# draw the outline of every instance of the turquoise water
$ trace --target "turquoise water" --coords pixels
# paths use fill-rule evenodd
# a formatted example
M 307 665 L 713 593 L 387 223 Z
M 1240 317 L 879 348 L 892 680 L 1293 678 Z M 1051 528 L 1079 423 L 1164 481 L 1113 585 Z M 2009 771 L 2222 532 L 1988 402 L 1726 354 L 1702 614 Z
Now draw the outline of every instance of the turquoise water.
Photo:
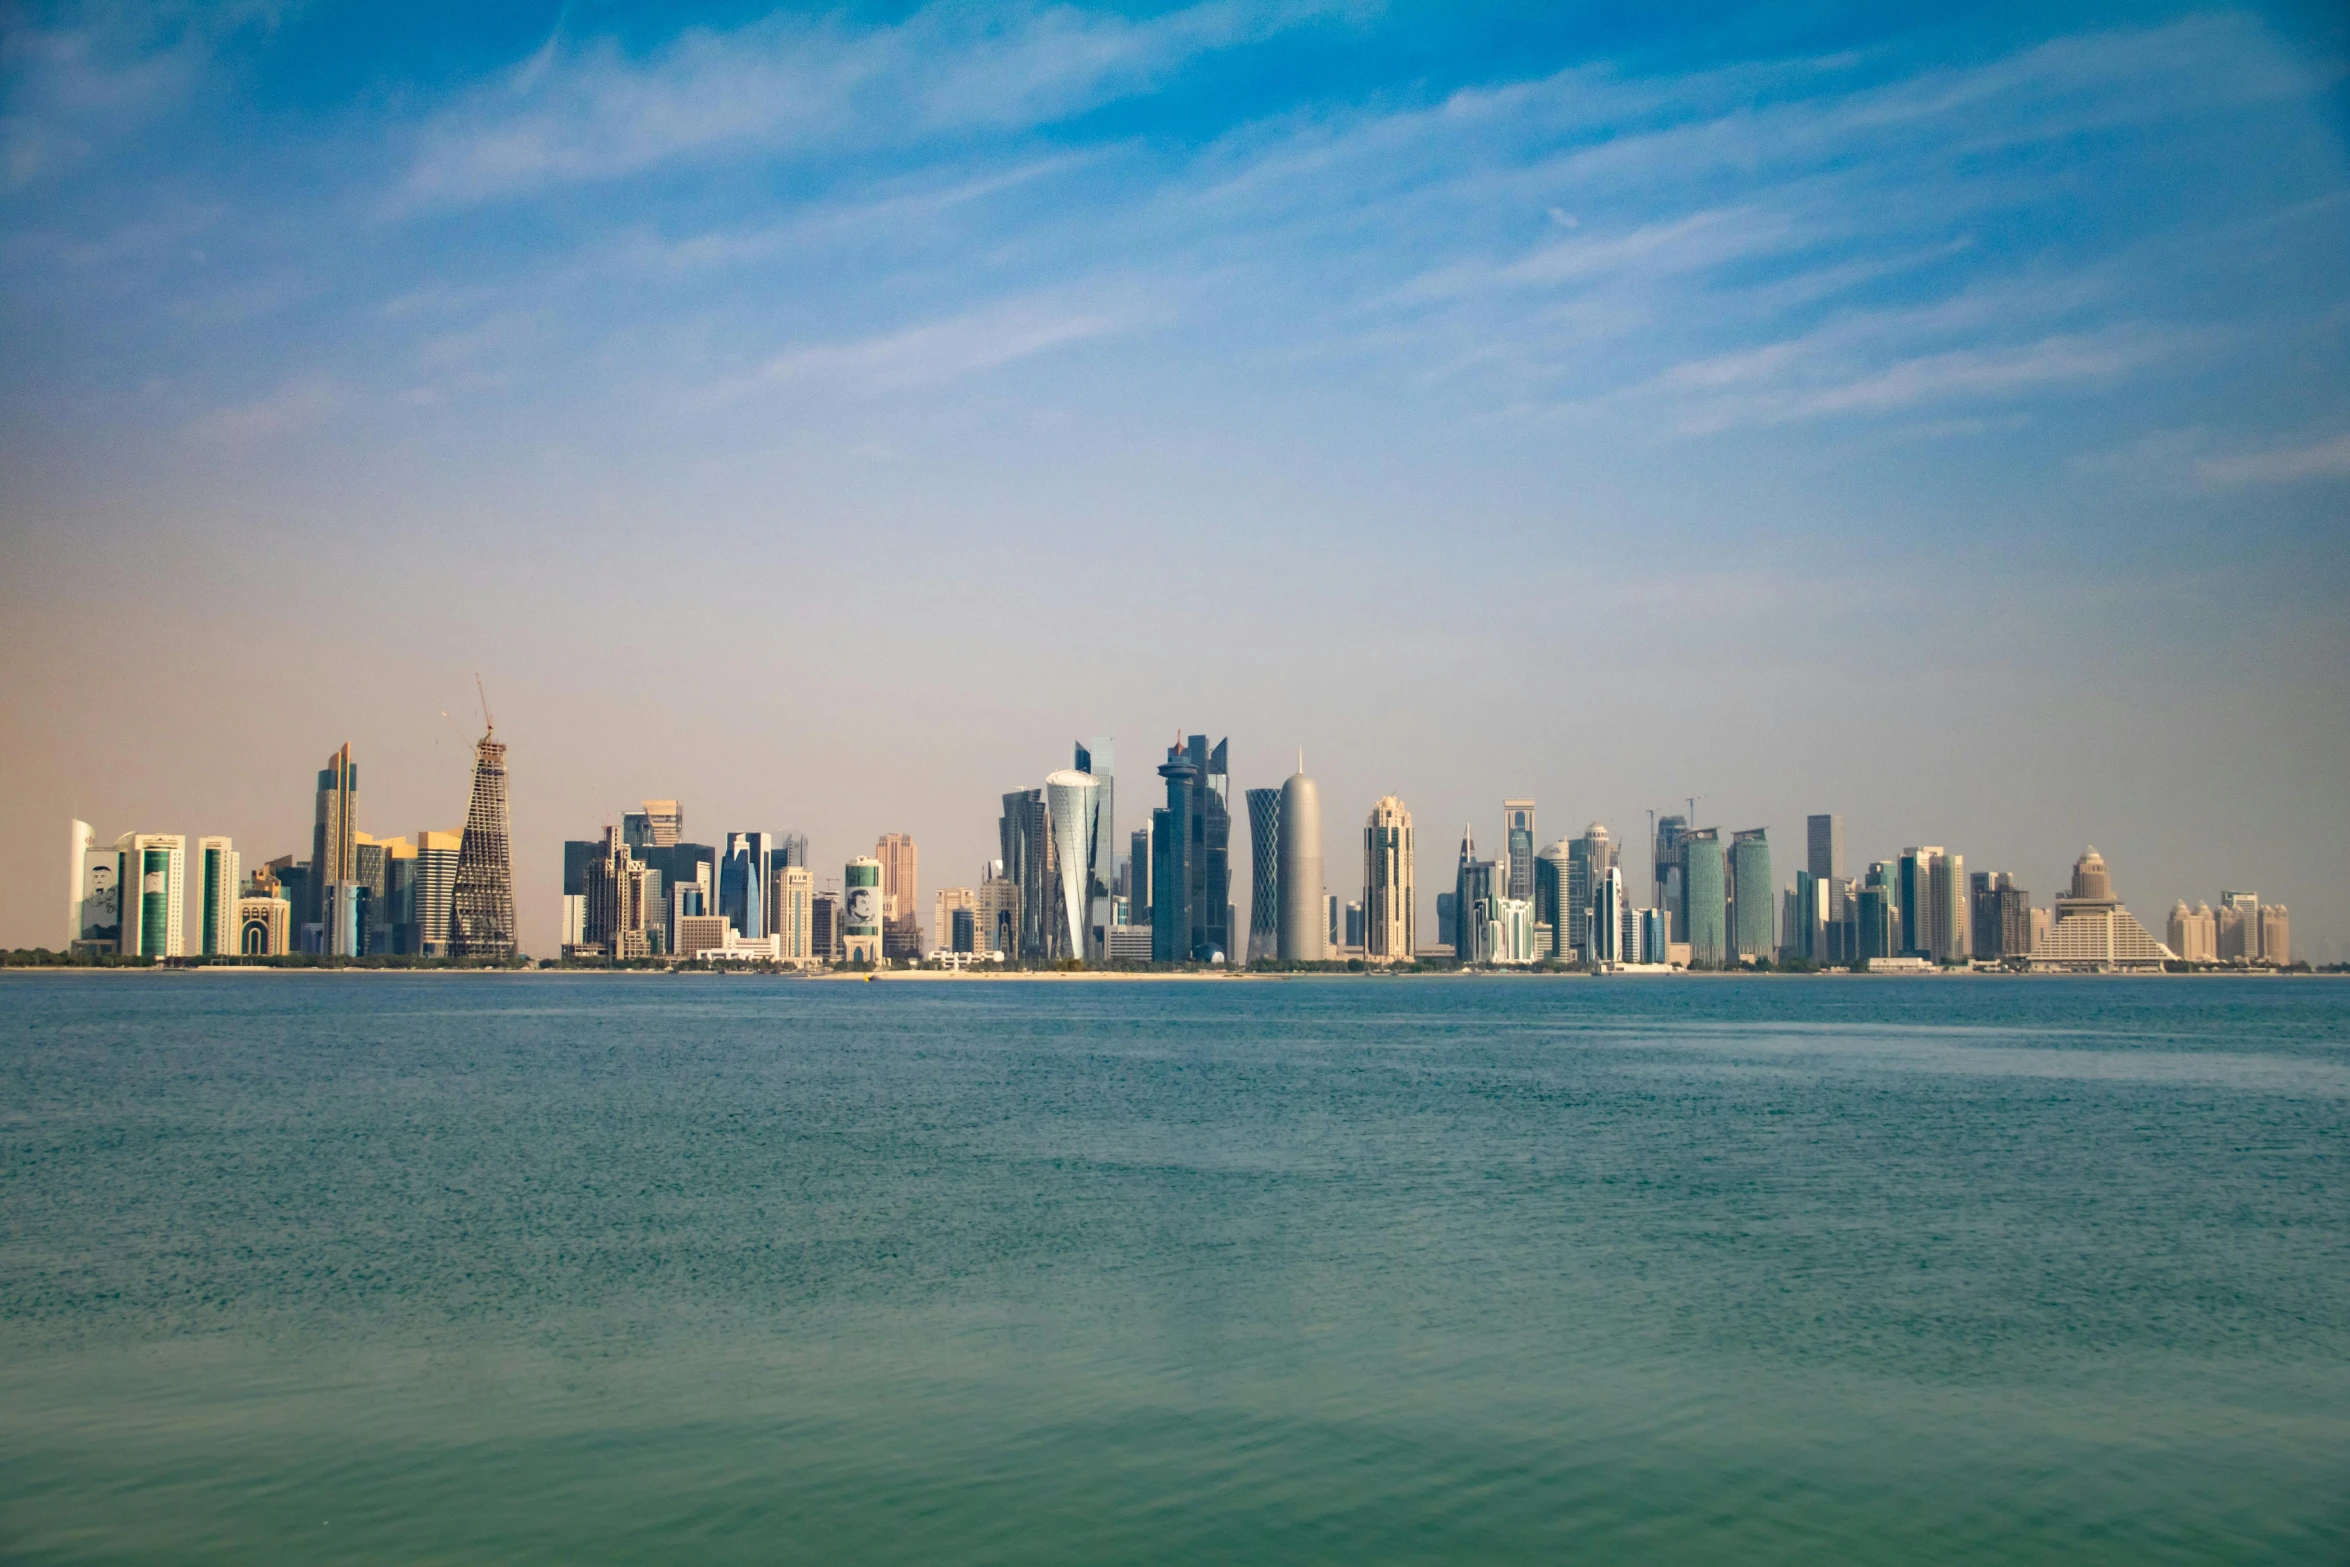
M 2350 1558 L 2350 985 L 2321 981 L 1317 981 L 1235 984 L 832 984 L 646 977 L 9 976 L 0 990 L 0 1555 L 14 1562 L 2341 1562 Z

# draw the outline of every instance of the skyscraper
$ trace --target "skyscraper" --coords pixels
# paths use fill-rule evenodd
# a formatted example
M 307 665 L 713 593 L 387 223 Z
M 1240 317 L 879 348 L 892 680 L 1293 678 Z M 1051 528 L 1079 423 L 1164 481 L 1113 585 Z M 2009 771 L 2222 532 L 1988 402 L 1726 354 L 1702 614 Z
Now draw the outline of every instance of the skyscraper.
M 73 892 L 70 910 L 70 934 L 63 950 L 117 951 L 121 932 L 122 891 L 119 880 L 123 868 L 120 854 L 113 847 L 101 846 L 91 825 L 77 819 L 71 823 Z
M 842 948 L 848 962 L 878 963 L 883 956 L 882 867 L 877 859 L 867 856 L 851 860 L 845 868 L 841 939 Z
M 1279 875 L 1282 789 L 1260 788 L 1245 792 L 1251 828 L 1251 902 L 1246 960 L 1251 963 L 1277 956 L 1281 948 L 1280 893 Z
M 1200 772 L 1181 746 L 1176 746 L 1156 772 L 1165 781 L 1167 804 L 1153 811 L 1151 834 L 1152 954 L 1154 962 L 1180 962 L 1192 960 L 1193 905 L 1191 900 L 1193 821 Z
M 1465 824 L 1457 867 L 1454 900 L 1456 958 L 1463 963 L 1489 961 L 1495 958 L 1493 924 L 1499 912 L 1496 907 L 1506 889 L 1507 867 L 1477 856 L 1473 840 L 1473 829 Z
M 1652 849 L 1653 906 L 1670 913 L 1672 929 L 1686 931 L 1685 909 L 1681 895 L 1682 858 L 1680 844 L 1688 829 L 1688 818 L 1677 813 L 1657 817 Z
M 2216 919 L 2208 902 L 2191 911 L 2183 899 L 2174 905 L 2169 919 L 2166 943 L 2179 959 L 2190 962 L 2210 963 L 2217 960 Z
M 198 839 L 199 883 L 199 950 L 204 956 L 234 955 L 240 947 L 239 901 L 241 894 L 241 860 L 228 837 L 209 836 Z
M 1931 868 L 1929 886 L 1933 908 L 1934 940 L 1930 956 L 1942 963 L 1964 962 L 1969 952 L 1969 922 L 1965 908 L 1966 883 L 1963 854 L 1944 853 L 1937 858 Z
M 472 788 L 452 893 L 449 951 L 452 957 L 506 961 L 518 955 L 508 824 L 506 745 L 495 741 L 492 725 L 477 744 Z
M 2261 905 L 2259 913 L 2260 941 L 2262 961 L 2282 968 L 2292 963 L 2288 906 L 2276 902 Z
M 1686 905 L 1687 937 L 1692 967 L 1721 967 L 1728 954 L 1727 909 L 1727 864 L 1717 828 L 1688 831 L 1680 845 L 1683 855 L 1683 897 Z
M 1599 885 L 1616 862 L 1608 830 L 1603 823 L 1592 822 L 1580 838 L 1568 841 L 1568 872 L 1566 884 L 1566 928 L 1558 938 L 1561 953 L 1589 954 L 1587 921 L 1597 899 Z
M 1072 769 L 1049 774 L 1045 786 L 1053 871 L 1051 921 L 1047 936 L 1047 956 L 1083 958 L 1087 949 L 1086 936 L 1094 878 L 1092 858 L 1097 846 L 1099 784 L 1090 774 Z
M 1093 777 L 1099 787 L 1096 833 L 1089 857 L 1095 884 L 1088 889 L 1088 898 L 1105 895 L 1112 890 L 1118 842 L 1115 823 L 1115 751 L 1112 737 L 1095 736 L 1088 742 L 1074 746 L 1074 768 Z
M 1733 961 L 1750 961 L 1770 957 L 1776 949 L 1775 916 L 1777 899 L 1766 829 L 1758 828 L 1734 832 L 1729 854 L 1730 917 L 1729 922 L 1730 954 Z
M 716 913 L 723 915 L 745 940 L 760 940 L 770 933 L 767 908 L 768 890 L 776 857 L 775 835 L 762 831 L 728 832 L 716 863 Z
M 1535 851 L 1535 801 L 1531 799 L 1513 799 L 1504 801 L 1505 821 L 1505 849 L 1508 867 L 1508 898 L 1532 901 Z
M 1552 957 L 1565 957 L 1571 955 L 1567 914 L 1572 905 L 1570 888 L 1573 871 L 1574 848 L 1570 840 L 1562 839 L 1540 850 L 1536 857 L 1534 874 L 1533 917 L 1538 927 L 1547 926 L 1550 932 Z
M 1278 825 L 1278 956 L 1285 961 L 1320 961 L 1328 957 L 1328 947 L 1311 912 L 1324 895 L 1321 830 L 1317 787 L 1301 770 L 1286 779 L 1279 796 Z
M 1134 924 L 1147 926 L 1152 923 L 1152 828 L 1147 824 L 1132 831 L 1127 865 L 1128 883 L 1129 918 Z
M 633 852 L 651 848 L 666 848 L 679 843 L 682 833 L 682 808 L 676 800 L 644 800 L 637 811 L 623 812 L 622 829 L 625 843 Z
M 2079 971 L 2157 971 L 2173 954 L 2154 939 L 2115 896 L 2106 863 L 2092 846 L 2075 863 L 2071 895 L 2055 899 L 2055 922 L 2033 949 L 2032 968 Z
M 1044 789 L 1036 788 L 1004 793 L 998 831 L 1004 877 L 1019 889 L 1019 929 L 1014 944 L 1003 949 L 1011 960 L 1039 961 L 1049 956 L 1047 949 L 1056 908 L 1056 894 L 1051 882 L 1049 813 Z
M 1932 870 L 1945 851 L 1936 845 L 1904 848 L 1899 859 L 1898 888 L 1903 944 L 1902 955 L 1934 958 L 1940 938 Z
M 309 880 L 311 899 L 307 917 L 318 922 L 326 921 L 327 887 L 356 880 L 357 791 L 356 768 L 346 741 L 318 774 L 313 842 Z
M 1410 813 L 1398 797 L 1387 795 L 1377 800 L 1366 821 L 1364 885 L 1366 956 L 1377 961 L 1411 962 L 1416 942 L 1413 829 Z
M 1843 881 L 1845 856 L 1844 818 L 1839 814 L 1817 814 L 1807 817 L 1807 871 L 1816 880 L 1832 884 Z
M 774 933 L 780 940 L 780 957 L 787 961 L 805 961 L 815 956 L 813 922 L 814 887 L 812 871 L 804 866 L 786 865 L 776 869 L 774 883 L 776 889 Z
M 918 893 L 918 855 L 914 839 L 906 833 L 886 833 L 878 840 L 874 856 L 883 866 L 885 923 L 893 919 L 917 933 L 919 924 Z
M 185 841 L 181 835 L 125 833 L 115 843 L 120 866 L 116 882 L 121 889 L 120 952 L 125 956 L 160 958 L 185 956 L 183 921 Z
M 2216 914 L 2218 958 L 2223 961 L 2252 963 L 2262 959 L 2259 918 L 2260 904 L 2258 893 L 2223 890 Z

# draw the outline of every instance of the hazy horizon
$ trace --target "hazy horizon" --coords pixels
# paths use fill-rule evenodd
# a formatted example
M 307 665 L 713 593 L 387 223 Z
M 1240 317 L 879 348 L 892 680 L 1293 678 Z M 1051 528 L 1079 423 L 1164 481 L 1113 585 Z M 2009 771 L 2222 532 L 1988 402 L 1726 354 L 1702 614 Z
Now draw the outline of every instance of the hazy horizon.
M 23 8 L 0 25 L 0 266 L 10 350 L 0 383 L 1 715 L 0 946 L 58 943 L 67 827 L 231 835 L 250 865 L 309 847 L 315 772 L 347 740 L 361 771 L 360 829 L 389 838 L 463 823 L 480 673 L 508 753 L 522 945 L 554 952 L 563 839 L 590 837 L 642 798 L 678 798 L 695 842 L 746 829 L 807 832 L 820 880 L 890 830 L 917 838 L 922 890 L 973 883 L 1005 792 L 1038 785 L 1087 736 L 1115 737 L 1121 840 L 1161 794 L 1153 769 L 1178 730 L 1233 741 L 1234 902 L 1247 914 L 1244 788 L 1279 783 L 1301 747 L 1321 790 L 1330 891 L 1359 897 L 1362 817 L 1390 792 L 1414 813 L 1423 941 L 1466 820 L 1491 854 L 1505 798 L 1533 796 L 1545 842 L 1606 822 L 1644 894 L 1650 809 L 1770 831 L 1779 882 L 1801 865 L 1805 814 L 1845 815 L 1850 874 L 1911 844 L 1941 844 L 2051 900 L 2089 843 L 2145 924 L 2232 887 L 2290 906 L 2296 957 L 2350 957 L 2350 703 L 2350 23 L 2327 7 L 1979 7 L 1914 28 L 1861 8 L 1698 7 L 1666 25 L 1577 9 L 1181 6 L 704 7 L 377 14 L 324 6 Z

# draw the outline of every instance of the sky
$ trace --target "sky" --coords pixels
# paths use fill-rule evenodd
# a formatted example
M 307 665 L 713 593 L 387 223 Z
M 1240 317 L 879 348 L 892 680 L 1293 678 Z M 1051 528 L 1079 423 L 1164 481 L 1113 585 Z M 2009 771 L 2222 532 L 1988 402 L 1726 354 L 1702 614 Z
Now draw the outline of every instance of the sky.
M 1359 897 L 1361 820 L 1389 792 L 1414 813 L 1423 931 L 1467 824 L 1492 853 L 1505 797 L 1535 797 L 1545 841 L 1602 820 L 1622 840 L 1694 796 L 1701 824 L 1769 828 L 1781 881 L 1799 867 L 1807 812 L 1842 812 L 1855 864 L 1938 843 L 2051 899 L 2088 843 L 2156 934 L 2172 901 L 2248 889 L 2291 906 L 2298 956 L 2350 957 L 2350 28 L 2338 7 L 1952 6 L 1919 23 L 1888 7 L 1263 4 L 1145 8 L 629 6 L 10 6 L 0 29 L 0 945 L 60 940 L 68 827 L 233 835 L 249 864 L 308 846 L 316 769 L 346 740 L 361 768 L 360 827 L 383 837 L 462 823 L 480 676 L 508 754 L 524 946 L 556 944 L 561 850 L 644 797 L 679 798 L 692 840 L 748 829 L 807 832 L 822 877 L 893 829 L 916 835 L 925 890 L 974 882 L 1005 791 L 1037 785 L 1084 736 L 1116 737 L 1121 833 L 1139 823 L 1177 731 L 1232 737 L 1236 792 L 1305 767 L 1321 784 L 1330 890 Z

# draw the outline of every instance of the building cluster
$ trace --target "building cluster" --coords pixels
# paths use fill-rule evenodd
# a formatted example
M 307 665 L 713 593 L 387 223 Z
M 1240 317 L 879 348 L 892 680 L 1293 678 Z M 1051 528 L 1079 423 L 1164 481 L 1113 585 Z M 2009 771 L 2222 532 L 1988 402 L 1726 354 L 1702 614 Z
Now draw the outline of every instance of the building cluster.
M 2075 862 L 2068 892 L 2043 909 L 2006 871 L 1969 871 L 1961 853 L 1919 845 L 1848 875 L 1842 816 L 1808 817 L 1802 868 L 1779 883 L 1767 830 L 1693 826 L 1695 810 L 1652 818 L 1645 884 L 1632 875 L 1605 823 L 1543 846 L 1532 798 L 1505 800 L 1499 851 L 1486 858 L 1465 826 L 1450 888 L 1436 892 L 1433 941 L 1420 940 L 1413 817 L 1400 798 L 1382 796 L 1363 820 L 1360 897 L 1344 901 L 1326 885 L 1320 796 L 1302 766 L 1278 786 L 1245 790 L 1250 855 L 1247 924 L 1234 899 L 1229 742 L 1180 734 L 1155 769 L 1165 800 L 1120 839 L 1113 743 L 1100 737 L 1074 746 L 1071 766 L 1001 797 L 997 849 L 971 885 L 937 889 L 924 931 L 915 840 L 894 832 L 820 881 L 804 834 L 737 831 L 710 845 L 688 841 L 680 802 L 648 799 L 592 839 L 564 843 L 560 950 L 566 959 L 808 965 L 916 960 L 1098 965 L 1452 961 L 1509 967 L 1564 961 L 1596 969 L 1732 968 L 1765 962 L 1894 971 L 1980 962 L 2055 971 L 2160 970 L 2167 962 L 2280 966 L 2291 963 L 2289 911 L 2250 892 L 2222 892 L 2220 906 L 2176 904 L 2160 942 L 2123 905 L 2094 847 Z M 518 955 L 508 840 L 505 749 L 491 730 L 476 745 L 471 799 L 463 829 L 381 839 L 360 831 L 358 768 L 345 744 L 318 774 L 310 855 L 274 858 L 247 876 L 229 838 L 195 840 L 196 926 L 185 928 L 188 841 L 175 834 L 124 833 L 106 850 L 86 822 L 73 822 L 72 949 L 145 957 L 322 955 L 509 960 Z
M 168 959 L 195 957 L 407 957 L 502 962 L 518 957 L 507 816 L 505 746 L 490 732 L 476 744 L 471 797 L 463 828 L 382 839 L 360 830 L 358 767 L 346 743 L 317 775 L 312 841 L 307 859 L 289 852 L 247 873 L 230 837 L 205 835 L 194 840 L 196 916 L 192 931 L 185 916 L 190 874 L 187 839 L 180 834 L 124 833 L 107 849 L 87 822 L 73 821 L 67 950 L 85 954 Z

